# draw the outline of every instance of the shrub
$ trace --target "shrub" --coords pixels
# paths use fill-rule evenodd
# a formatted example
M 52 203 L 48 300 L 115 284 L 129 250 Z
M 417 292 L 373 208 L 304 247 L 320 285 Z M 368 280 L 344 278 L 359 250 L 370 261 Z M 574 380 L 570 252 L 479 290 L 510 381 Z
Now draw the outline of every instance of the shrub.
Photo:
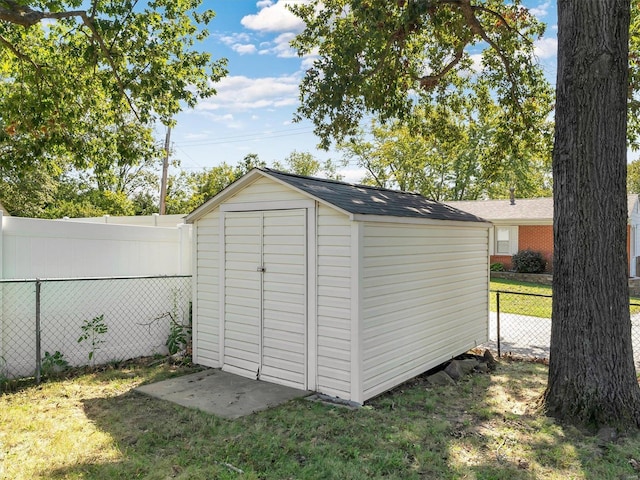
M 505 269 L 503 263 L 497 262 L 490 264 L 490 271 L 497 272 L 501 272 L 505 271 Z
M 546 261 L 540 252 L 529 250 L 522 250 L 512 256 L 512 263 L 516 272 L 521 273 L 542 273 L 545 271 Z

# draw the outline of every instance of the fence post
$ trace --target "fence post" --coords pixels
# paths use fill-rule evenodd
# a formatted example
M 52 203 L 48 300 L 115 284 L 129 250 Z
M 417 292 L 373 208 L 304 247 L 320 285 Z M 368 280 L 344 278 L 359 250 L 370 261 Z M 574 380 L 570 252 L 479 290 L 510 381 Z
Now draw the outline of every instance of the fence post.
M 4 311 L 3 302 L 4 284 L 0 283 L 0 363 L 4 357 L 4 349 L 3 351 L 4 339 L 3 341 L 4 336 L 3 332 L 4 328 Z M 4 211 L 0 210 L 0 280 L 4 279 L 3 278 L 3 216 L 3 212 Z
M 36 279 L 36 316 L 35 323 L 36 332 L 35 330 L 36 340 L 36 384 L 40 384 L 41 376 L 41 333 L 40 329 L 41 313 L 41 281 L 38 279 Z
M 500 326 L 500 291 L 496 292 L 496 299 L 497 321 L 497 346 L 498 356 L 500 359 L 501 355 Z
M 4 211 L 0 210 L 0 279 L 4 278 L 3 275 L 3 234 L 3 223 L 4 221 L 3 216 L 3 212 Z

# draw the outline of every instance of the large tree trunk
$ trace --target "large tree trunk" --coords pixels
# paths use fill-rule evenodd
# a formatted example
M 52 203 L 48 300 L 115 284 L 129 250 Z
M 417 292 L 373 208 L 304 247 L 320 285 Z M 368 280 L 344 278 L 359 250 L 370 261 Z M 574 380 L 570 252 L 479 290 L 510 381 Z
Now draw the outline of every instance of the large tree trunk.
M 640 426 L 640 392 L 633 362 L 627 279 L 628 274 L 626 244 L 627 226 L 626 182 L 626 117 L 628 40 L 630 0 L 558 0 L 558 62 L 555 145 L 553 155 L 554 195 L 554 245 L 553 314 L 548 388 L 544 400 L 549 415 L 580 424 Z

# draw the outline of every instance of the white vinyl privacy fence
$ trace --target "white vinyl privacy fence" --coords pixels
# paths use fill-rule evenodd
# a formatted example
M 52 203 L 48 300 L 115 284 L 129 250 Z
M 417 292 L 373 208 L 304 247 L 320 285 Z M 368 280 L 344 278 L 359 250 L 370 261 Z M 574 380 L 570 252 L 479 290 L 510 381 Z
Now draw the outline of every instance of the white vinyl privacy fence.
M 0 212 L 0 279 L 70 278 L 85 277 L 157 275 L 183 275 L 191 273 L 191 226 L 182 224 L 171 227 L 85 223 L 73 221 L 35 219 L 3 216 Z
M 179 218 L 156 220 L 147 226 L 36 219 L 3 216 L 0 211 L 0 379 L 39 375 L 42 369 L 65 366 L 81 366 L 168 352 L 166 343 L 174 325 L 189 325 L 191 289 L 191 226 L 178 223 Z
M 0 280 L 0 379 L 39 375 L 44 362 L 45 369 L 61 364 L 76 366 L 99 364 L 143 356 L 169 353 L 166 344 L 173 326 L 184 326 L 187 334 L 190 320 L 191 276 L 149 276 L 148 277 L 59 279 L 43 280 Z

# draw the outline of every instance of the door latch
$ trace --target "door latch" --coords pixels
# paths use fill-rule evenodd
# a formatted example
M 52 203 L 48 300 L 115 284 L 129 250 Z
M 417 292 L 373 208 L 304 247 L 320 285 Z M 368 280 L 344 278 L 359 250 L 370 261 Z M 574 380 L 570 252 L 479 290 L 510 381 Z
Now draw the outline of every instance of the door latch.
M 267 269 L 263 266 L 258 266 L 257 269 L 258 272 L 260 272 L 264 273 L 266 270 Z

